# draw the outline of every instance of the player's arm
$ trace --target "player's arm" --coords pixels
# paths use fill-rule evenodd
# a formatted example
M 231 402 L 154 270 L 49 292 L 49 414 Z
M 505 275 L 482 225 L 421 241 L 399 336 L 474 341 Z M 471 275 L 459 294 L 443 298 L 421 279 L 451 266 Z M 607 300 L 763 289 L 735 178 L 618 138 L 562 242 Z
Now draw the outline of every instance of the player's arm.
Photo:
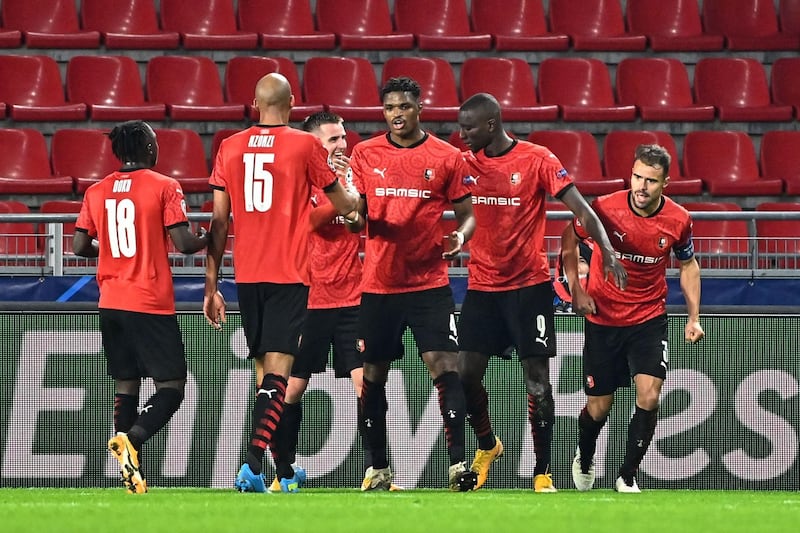
M 227 241 L 231 206 L 230 197 L 226 191 L 219 189 L 213 189 L 213 203 L 211 223 L 209 231 L 211 237 L 208 243 L 208 250 L 206 260 L 206 267 L 203 309 L 206 321 L 216 329 L 221 329 L 226 319 L 225 314 L 225 300 L 217 286 L 219 273 L 225 246 Z
M 618 261 L 605 229 L 594 211 L 575 186 L 568 188 L 559 198 L 578 218 L 590 237 L 598 244 L 602 254 L 604 274 L 606 278 L 611 274 L 617 287 L 624 290 L 627 285 L 627 273 L 623 265 Z
M 74 231 L 72 247 L 75 254 L 83 257 L 94 258 L 98 257 L 99 253 L 99 249 L 98 242 L 90 236 L 86 230 L 78 228 Z
M 568 283 L 574 312 L 580 315 L 593 314 L 596 312 L 596 304 L 592 297 L 588 294 L 579 281 L 578 265 L 579 259 L 579 239 L 572 224 L 568 224 L 563 230 L 561 238 L 561 256 L 563 271 Z
M 680 261 L 680 285 L 686 304 L 688 316 L 685 328 L 685 340 L 691 343 L 695 343 L 704 337 L 704 332 L 699 322 L 701 286 L 700 268 L 696 259 L 693 255 L 690 259 Z
M 453 202 L 453 208 L 458 226 L 459 227 L 450 234 L 451 242 L 454 247 L 448 252 L 442 254 L 443 259 L 451 259 L 461 252 L 464 244 L 470 240 L 474 232 L 476 223 L 473 210 L 471 193 Z
M 201 227 L 197 234 L 191 232 L 189 224 L 180 224 L 168 228 L 170 237 L 178 250 L 184 254 L 192 254 L 207 247 L 209 240 L 209 234 Z

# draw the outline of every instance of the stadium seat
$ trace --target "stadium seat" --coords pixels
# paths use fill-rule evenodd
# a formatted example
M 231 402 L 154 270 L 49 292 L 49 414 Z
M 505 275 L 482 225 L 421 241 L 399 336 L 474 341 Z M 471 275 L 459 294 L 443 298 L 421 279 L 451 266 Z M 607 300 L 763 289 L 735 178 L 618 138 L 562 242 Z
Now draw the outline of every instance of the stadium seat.
M 35 228 L 33 222 L 12 222 L 0 221 L 0 265 L 5 266 L 18 265 L 19 261 L 7 256 L 28 256 L 37 254 L 37 242 Z M 20 201 L 10 200 L 0 200 L 0 214 L 25 214 L 30 213 L 29 207 Z
M 412 33 L 398 33 L 393 30 L 393 25 L 388 2 L 384 0 L 316 0 L 316 18 L 320 31 L 336 34 L 339 46 L 343 50 L 412 50 L 414 46 L 414 37 Z
M 567 122 L 583 121 L 602 122 L 633 121 L 636 117 L 636 107 L 632 105 L 616 105 L 609 72 L 605 62 L 595 58 L 565 58 L 549 57 L 542 60 L 539 66 L 538 75 L 539 100 L 542 104 L 559 106 L 563 120 Z
M 54 177 L 51 168 L 49 155 L 45 138 L 40 130 L 27 128 L 0 129 L 0 146 L 7 148 L 0 151 L 0 194 L 71 194 L 73 190 L 73 178 L 68 176 Z
M 382 76 L 382 84 L 392 77 L 407 76 L 417 81 L 421 87 L 421 100 L 424 106 L 421 117 L 421 121 L 456 121 L 460 104 L 453 70 L 449 62 L 441 58 L 435 57 L 408 57 L 394 56 L 389 58 L 384 62 Z
M 348 128 L 345 122 L 347 147 L 345 153 L 348 157 L 351 155 L 353 147 L 357 144 L 362 141 L 361 135 L 357 131 Z
M 0 27 L 0 48 L 17 48 L 21 46 L 22 40 L 22 33 L 18 30 L 11 30 Z
M 624 58 L 618 63 L 616 73 L 616 89 L 617 101 L 624 105 L 635 105 L 643 121 L 668 122 L 700 122 L 713 121 L 715 117 L 715 108 L 711 105 L 701 105 L 695 104 L 687 70 L 682 61 L 674 58 L 646 57 L 648 58 Z M 652 81 L 658 79 L 658 84 Z
M 694 73 L 694 87 L 695 101 L 699 104 L 716 106 L 719 120 L 724 122 L 777 121 L 791 121 L 793 114 L 792 106 L 773 104 L 770 97 L 770 91 L 764 67 L 759 60 L 751 58 L 743 58 L 724 57 L 714 58 L 705 57 L 698 60 Z
M 593 2 L 587 2 L 583 0 L 549 0 L 549 18 L 552 31 L 569 35 L 572 43 L 572 49 L 580 51 L 641 51 L 646 48 L 647 40 L 643 34 L 634 34 L 626 32 L 623 14 L 619 0 L 597 0 Z
M 305 63 L 303 77 L 303 90 L 305 101 L 314 104 L 324 104 L 327 109 L 342 116 L 346 121 L 378 121 L 382 119 L 382 110 L 375 73 L 369 59 L 357 57 L 311 57 Z
M 800 0 L 780 0 L 778 14 L 780 31 L 784 34 L 793 35 L 800 35 Z
M 751 267 L 751 259 L 748 224 L 748 220 L 702 219 L 693 218 L 693 237 L 695 253 L 701 268 L 728 269 L 743 269 Z M 696 212 L 742 212 L 742 207 L 732 202 L 699 202 L 684 202 L 680 204 L 691 213 Z
M 761 176 L 766 179 L 783 179 L 785 186 L 786 195 L 800 195 L 800 131 L 790 131 L 772 130 L 764 133 L 761 138 L 760 151 Z
M 707 33 L 725 35 L 727 50 L 798 50 L 800 46 L 800 36 L 781 33 L 778 27 L 778 22 L 774 0 L 703 0 L 702 5 L 704 25 Z
M 563 51 L 569 48 L 569 35 L 549 32 L 543 6 L 541 0 L 505 0 L 501 3 L 497 0 L 471 0 L 470 21 L 475 32 L 492 34 L 494 44 L 494 49 L 498 51 Z
M 90 119 L 100 121 L 120 121 L 133 119 L 150 120 L 164 120 L 166 111 L 164 104 L 145 102 L 143 85 L 136 62 L 128 56 L 115 56 L 87 55 L 85 56 L 73 56 L 68 62 L 66 72 L 66 88 L 67 100 L 73 103 L 85 103 L 88 107 Z
M 320 104 L 309 104 L 305 102 L 296 66 L 292 60 L 286 57 L 235 56 L 231 58 L 226 65 L 224 94 L 226 102 L 244 105 L 251 120 L 256 121 L 260 118 L 253 104 L 255 88 L 259 79 L 268 73 L 277 72 L 285 76 L 289 82 L 296 102 L 290 113 L 290 120 L 299 121 L 310 114 L 323 110 L 324 106 Z
M 106 49 L 142 49 L 169 50 L 178 48 L 180 39 L 179 32 L 165 31 L 160 29 L 154 0 L 82 0 L 80 17 L 83 29 L 100 31 Z
M 333 50 L 336 45 L 336 35 L 331 32 L 320 32 L 315 29 L 313 16 L 309 0 L 238 0 L 238 20 L 239 28 L 243 30 L 258 33 L 261 47 L 267 50 L 288 50 L 292 49 L 313 50 Z
M 780 195 L 783 190 L 783 181 L 779 179 L 760 179 L 754 144 L 748 134 L 740 131 L 706 131 L 694 130 L 685 135 L 683 145 L 683 173 L 685 177 L 702 179 L 707 191 L 713 196 L 761 196 Z
M 471 29 L 467 9 L 466 0 L 394 0 L 394 18 L 397 31 L 414 34 L 419 50 L 489 50 L 492 45 L 492 36 L 488 33 L 474 33 Z
M 763 219 L 756 219 L 756 236 L 759 259 L 758 264 L 759 268 L 775 268 L 796 270 L 800 268 L 800 219 L 773 220 Z M 756 212 L 800 212 L 800 203 L 790 202 L 763 202 L 755 206 Z
M 164 30 L 178 32 L 181 38 L 181 43 L 184 49 L 228 50 L 233 49 L 255 49 L 258 44 L 258 33 L 250 31 L 242 31 L 238 30 L 233 4 L 230 0 L 194 0 L 190 2 L 183 0 L 160 0 L 160 13 L 161 25 Z
M 0 6 L 1 16 L 5 30 L 18 30 L 24 35 L 25 47 L 32 48 L 57 49 L 62 48 L 98 48 L 100 43 L 100 33 L 96 31 L 85 31 L 80 29 L 79 24 L 76 4 L 75 0 L 3 0 Z
M 154 56 L 146 65 L 146 87 L 148 102 L 166 104 L 169 117 L 173 120 L 224 121 L 242 121 L 245 116 L 245 105 L 235 103 L 225 103 L 218 69 L 213 60 L 206 56 Z
M 657 52 L 690 51 L 702 52 L 722 50 L 725 44 L 723 35 L 711 35 L 704 33 L 697 0 L 627 0 L 626 13 L 628 28 L 632 32 L 646 35 L 651 49 Z
M 462 101 L 477 93 L 487 92 L 496 97 L 502 108 L 503 119 L 509 121 L 553 121 L 558 119 L 558 105 L 539 105 L 531 67 L 525 60 L 518 58 L 480 57 L 469 57 L 462 63 L 460 79 L 460 92 Z
M 208 181 L 210 174 L 203 142 L 200 136 L 196 131 L 188 129 L 164 129 L 155 129 L 159 149 L 159 156 L 154 170 L 176 179 L 181 185 L 185 193 L 211 193 Z
M 614 130 L 607 134 L 603 142 L 603 165 L 605 178 L 623 178 L 627 185 L 630 178 L 637 146 L 641 144 L 658 144 L 665 148 L 672 157 L 670 168 L 670 179 L 665 193 L 670 196 L 685 195 L 700 195 L 702 191 L 702 181 L 698 179 L 687 179 L 682 177 L 678 152 L 674 139 L 669 133 L 664 131 Z
M 592 196 L 605 194 L 625 188 L 625 181 L 619 178 L 607 179 L 603 177 L 600 157 L 596 140 L 590 132 L 573 130 L 532 131 L 527 138 L 530 142 L 547 147 L 557 156 L 575 182 L 578 188 L 583 194 Z
M 778 105 L 789 105 L 793 106 L 796 117 L 800 118 L 800 57 L 782 57 L 777 59 L 771 64 L 770 75 L 770 84 L 772 101 Z
M 0 56 L 0 102 L 5 104 L 12 119 L 16 121 L 86 121 L 87 107 L 84 103 L 66 103 L 65 92 L 58 65 L 52 57 L 44 55 L 28 56 L 8 54 Z
M 114 156 L 108 135 L 108 131 L 97 129 L 59 129 L 54 132 L 51 140 L 50 157 L 54 176 L 71 176 L 74 181 L 76 190 L 80 195 L 90 186 L 121 167 L 121 162 Z

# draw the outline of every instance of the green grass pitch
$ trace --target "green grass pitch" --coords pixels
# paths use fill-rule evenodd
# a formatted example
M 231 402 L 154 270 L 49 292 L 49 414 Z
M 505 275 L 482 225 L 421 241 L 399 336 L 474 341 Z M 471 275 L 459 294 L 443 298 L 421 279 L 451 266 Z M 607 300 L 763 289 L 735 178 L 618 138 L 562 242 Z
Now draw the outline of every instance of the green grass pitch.
M 774 533 L 798 531 L 800 520 L 800 493 L 767 491 L 716 491 L 646 490 L 639 495 L 619 494 L 605 488 L 583 493 L 565 489 L 556 494 L 538 494 L 523 490 L 483 490 L 472 493 L 452 493 L 447 491 L 423 489 L 391 493 L 363 493 L 354 489 L 306 489 L 298 494 L 240 494 L 232 490 L 165 488 L 153 487 L 147 495 L 129 495 L 122 489 L 0 489 L 0 530 L 4 532 L 80 532 L 129 531 L 176 533 L 185 532 L 351 532 L 355 531 L 442 532 L 470 532 L 499 533 L 508 531 L 565 532 L 767 532 Z

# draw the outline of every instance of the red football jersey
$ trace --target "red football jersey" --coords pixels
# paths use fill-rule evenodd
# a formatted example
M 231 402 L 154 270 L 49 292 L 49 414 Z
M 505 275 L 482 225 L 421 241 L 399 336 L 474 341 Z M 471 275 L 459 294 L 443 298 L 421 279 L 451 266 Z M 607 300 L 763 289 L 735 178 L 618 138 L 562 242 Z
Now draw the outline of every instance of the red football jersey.
M 99 248 L 97 279 L 100 292 L 98 307 L 155 314 L 174 314 L 175 308 L 172 274 L 168 260 L 168 229 L 183 224 L 188 225 L 184 195 L 177 181 L 148 169 L 125 172 L 117 171 L 87 189 L 75 227 L 98 240 Z
M 649 217 L 638 216 L 630 207 L 629 190 L 623 190 L 595 199 L 592 206 L 604 226 L 619 259 L 628 272 L 628 284 L 624 291 L 619 290 L 609 276 L 606 280 L 603 275 L 601 253 L 593 253 L 590 267 L 588 292 L 596 301 L 598 313 L 586 316 L 587 320 L 601 325 L 618 326 L 636 325 L 666 313 L 666 297 L 667 293 L 666 270 L 671 249 L 679 260 L 689 259 L 694 255 L 692 239 L 692 222 L 688 211 L 664 195 L 661 207 Z M 588 235 L 576 218 L 574 225 L 579 237 L 587 239 Z
M 445 286 L 449 283 L 446 261 L 442 259 L 442 237 L 445 233 L 441 219 L 444 211 L 452 208 L 452 202 L 469 196 L 472 180 L 469 169 L 458 149 L 446 142 L 428 134 L 419 142 L 407 148 L 392 143 L 387 133 L 355 144 L 351 159 L 351 167 L 355 188 L 366 198 L 368 219 L 362 288 L 364 292 L 388 294 L 417 291 Z
M 243 283 L 270 282 L 284 284 L 309 283 L 307 263 L 311 185 L 323 188 L 331 185 L 337 179 L 327 164 L 327 152 L 314 135 L 286 126 L 257 125 L 224 139 L 220 146 L 209 182 L 212 188 L 226 191 L 230 197 L 235 229 L 233 254 L 235 282 Z
M 347 228 L 343 218 L 340 214 L 327 224 L 315 231 L 311 231 L 309 238 L 309 256 L 308 263 L 310 279 L 308 302 L 308 309 L 325 309 L 356 306 L 360 303 L 360 289 L 362 266 L 359 256 L 360 234 L 352 233 Z M 311 201 L 313 207 L 321 207 L 331 203 L 321 189 L 313 187 Z
M 545 201 L 547 193 L 555 198 L 574 182 L 555 155 L 547 148 L 524 141 L 516 141 L 509 150 L 497 157 L 489 157 L 482 151 L 477 153 L 467 152 L 465 156 L 475 182 L 472 188 L 472 199 L 476 222 L 476 231 L 469 245 L 468 284 L 470 289 L 485 291 L 502 291 L 520 288 L 549 281 L 551 277 L 544 244 L 545 222 Z

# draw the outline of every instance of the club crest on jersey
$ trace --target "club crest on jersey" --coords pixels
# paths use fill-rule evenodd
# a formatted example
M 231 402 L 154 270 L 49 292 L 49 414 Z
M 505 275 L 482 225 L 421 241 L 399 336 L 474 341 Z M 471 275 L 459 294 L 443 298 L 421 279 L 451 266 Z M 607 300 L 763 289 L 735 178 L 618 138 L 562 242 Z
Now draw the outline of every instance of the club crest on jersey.
M 662 249 L 666 246 L 666 239 L 665 237 L 661 237 L 660 239 L 659 237 L 658 246 L 661 250 Z
M 556 174 L 556 177 L 559 179 L 564 179 L 568 174 L 567 170 L 565 168 L 561 168 Z
M 425 180 L 430 181 L 434 179 L 435 177 L 435 173 L 434 169 L 428 168 L 424 170 L 424 174 L 423 176 Z
M 521 179 L 521 174 L 518 172 L 513 172 L 510 177 L 510 181 L 511 185 L 517 185 L 520 183 Z

